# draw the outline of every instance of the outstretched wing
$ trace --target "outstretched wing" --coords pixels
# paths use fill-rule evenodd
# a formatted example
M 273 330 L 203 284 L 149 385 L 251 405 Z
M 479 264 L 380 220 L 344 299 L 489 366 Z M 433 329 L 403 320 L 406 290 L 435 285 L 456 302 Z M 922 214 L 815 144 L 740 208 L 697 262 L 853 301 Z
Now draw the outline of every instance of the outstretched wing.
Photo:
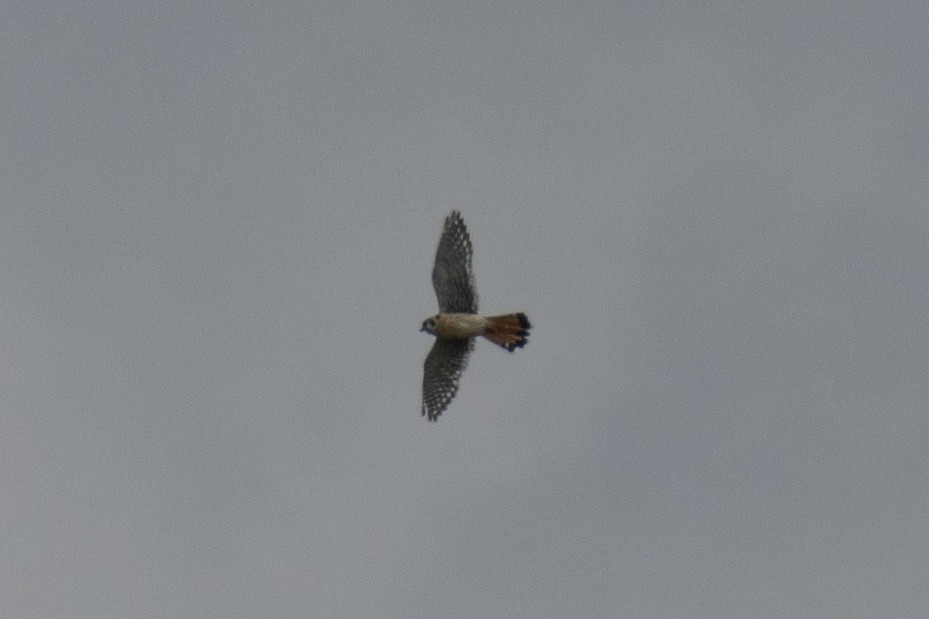
M 474 346 L 474 340 L 470 338 L 466 339 L 446 339 L 436 338 L 433 346 L 424 363 L 423 390 L 422 415 L 427 416 L 430 421 L 435 421 L 438 417 L 448 406 L 457 393 L 460 377 L 467 365 L 468 357 Z
M 472 246 L 466 226 L 458 211 L 452 211 L 445 221 L 436 256 L 432 277 L 433 286 L 437 297 L 440 313 L 478 313 L 478 301 L 471 264 L 472 254 Z

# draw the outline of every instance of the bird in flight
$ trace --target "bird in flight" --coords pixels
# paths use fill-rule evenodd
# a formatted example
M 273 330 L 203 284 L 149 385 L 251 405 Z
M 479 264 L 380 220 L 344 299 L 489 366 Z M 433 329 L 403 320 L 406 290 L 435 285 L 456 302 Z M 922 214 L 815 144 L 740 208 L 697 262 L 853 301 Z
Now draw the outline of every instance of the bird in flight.
M 465 368 L 476 337 L 481 336 L 511 352 L 527 343 L 531 326 L 527 317 L 523 312 L 492 316 L 478 314 L 478 302 L 471 265 L 472 247 L 468 231 L 459 212 L 454 210 L 445 220 L 436 255 L 432 276 L 433 286 L 438 300 L 439 312 L 424 321 L 420 330 L 436 336 L 436 340 L 424 363 L 422 415 L 435 422 L 457 394 L 460 377 Z

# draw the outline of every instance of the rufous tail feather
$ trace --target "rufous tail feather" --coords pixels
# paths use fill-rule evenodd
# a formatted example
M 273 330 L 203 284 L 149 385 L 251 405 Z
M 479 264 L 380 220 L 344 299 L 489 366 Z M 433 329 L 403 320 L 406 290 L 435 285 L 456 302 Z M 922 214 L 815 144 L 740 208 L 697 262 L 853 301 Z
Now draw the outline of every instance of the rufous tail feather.
M 522 312 L 504 315 L 487 317 L 488 323 L 483 335 L 490 341 L 506 349 L 511 352 L 525 345 L 530 334 L 531 325 L 526 315 Z

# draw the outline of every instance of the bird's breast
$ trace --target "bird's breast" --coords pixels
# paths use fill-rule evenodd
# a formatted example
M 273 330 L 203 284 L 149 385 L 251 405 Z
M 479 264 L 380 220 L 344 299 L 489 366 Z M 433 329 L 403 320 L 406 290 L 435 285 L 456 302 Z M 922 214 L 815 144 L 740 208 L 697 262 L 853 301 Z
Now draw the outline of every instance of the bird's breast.
M 462 338 L 475 337 L 484 333 L 487 323 L 486 318 L 478 314 L 454 313 L 447 314 L 439 314 L 436 323 L 435 333 L 437 337 L 450 338 Z

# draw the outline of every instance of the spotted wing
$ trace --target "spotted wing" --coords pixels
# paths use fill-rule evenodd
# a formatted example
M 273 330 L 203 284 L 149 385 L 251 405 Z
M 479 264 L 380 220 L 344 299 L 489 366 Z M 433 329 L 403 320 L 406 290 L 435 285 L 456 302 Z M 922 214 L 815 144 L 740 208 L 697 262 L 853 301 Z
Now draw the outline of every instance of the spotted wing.
M 422 416 L 428 416 L 429 421 L 436 421 L 439 415 L 444 412 L 457 393 L 460 377 L 467 365 L 468 357 L 474 346 L 474 339 L 444 339 L 436 338 L 433 346 L 424 363 Z
M 433 286 L 437 297 L 440 313 L 477 313 L 478 301 L 472 270 L 472 246 L 466 226 L 458 211 L 454 211 L 446 218 L 436 255 L 432 278 Z

